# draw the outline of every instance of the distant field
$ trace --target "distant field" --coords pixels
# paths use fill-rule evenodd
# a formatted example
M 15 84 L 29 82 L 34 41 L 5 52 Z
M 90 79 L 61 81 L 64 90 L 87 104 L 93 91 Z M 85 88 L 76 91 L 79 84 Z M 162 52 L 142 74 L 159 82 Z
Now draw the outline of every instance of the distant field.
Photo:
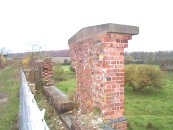
M 55 70 L 58 66 L 59 67 L 64 71 L 64 73 L 60 75 L 64 78 L 62 81 L 54 81 L 56 82 L 55 86 L 61 90 L 63 92 L 67 94 L 71 94 L 75 89 L 76 85 L 75 73 L 70 71 L 70 66 L 68 65 L 58 65 L 54 66 Z
M 69 61 L 70 61 L 70 57 L 52 57 L 52 59 L 53 63 L 62 64 L 63 64 L 65 59 Z
M 0 71 L 0 91 L 1 95 L 3 94 L 2 93 L 6 95 L 6 101 L 0 102 L 0 130 L 8 130 L 12 129 L 14 130 L 14 128 L 12 128 L 15 123 L 16 119 L 17 116 L 16 116 L 19 111 L 19 97 L 18 99 L 17 95 L 19 88 L 18 73 L 20 72 L 13 67 L 6 67 L 5 69 L 1 70 Z M 4 97 L 1 97 L 1 98 L 2 99 Z
M 140 92 L 136 92 L 127 86 L 125 86 L 125 116 L 127 117 L 128 121 L 128 130 L 173 130 L 173 72 L 165 72 L 165 79 L 166 85 L 160 90 L 145 90 Z M 68 94 L 68 92 L 74 89 L 76 83 L 75 78 L 75 74 L 71 73 L 70 71 L 65 71 L 67 77 L 69 76 L 70 78 L 66 78 L 66 79 L 57 83 L 56 86 L 62 90 L 64 92 Z M 66 70 L 68 70 L 68 66 L 61 66 Z M 157 65 L 153 65 L 158 68 L 160 67 Z

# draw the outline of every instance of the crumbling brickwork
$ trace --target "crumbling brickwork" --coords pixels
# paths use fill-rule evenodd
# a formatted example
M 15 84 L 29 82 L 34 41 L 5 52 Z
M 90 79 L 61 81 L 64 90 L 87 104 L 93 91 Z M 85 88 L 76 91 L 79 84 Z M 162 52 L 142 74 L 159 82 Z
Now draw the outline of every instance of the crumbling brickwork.
M 114 119 L 123 117 L 124 109 L 124 48 L 128 47 L 128 40 L 131 40 L 132 35 L 138 34 L 139 29 L 137 27 L 112 24 L 107 24 L 91 27 L 85 28 L 80 31 L 69 40 L 70 53 L 72 64 L 76 71 L 77 83 L 77 97 L 80 105 L 81 113 L 91 112 L 95 106 L 100 109 L 104 119 L 111 120 L 109 119 Z M 114 124 L 119 130 L 126 130 L 126 121 L 122 121 L 124 123 L 118 122 Z
M 45 86 L 50 86 L 54 85 L 53 74 L 53 63 L 51 59 L 52 58 L 46 58 L 43 60 L 38 60 L 30 62 L 30 66 L 31 70 L 30 74 L 29 78 L 30 77 L 29 79 L 31 83 L 34 83 L 40 80 L 44 83 Z
M 124 48 L 128 46 L 127 43 L 130 38 L 131 40 L 131 35 L 124 35 L 111 33 L 108 33 L 93 37 L 95 38 L 86 39 L 77 43 L 70 44 L 72 65 L 76 69 L 77 81 L 78 85 L 77 90 L 82 112 L 91 112 L 94 106 L 96 106 L 100 108 L 105 118 L 107 119 L 115 117 L 123 116 L 124 106 Z
M 53 61 L 52 63 L 51 58 L 47 58 L 45 59 L 44 60 L 43 65 L 40 67 L 42 67 L 41 70 L 41 77 L 45 85 L 46 86 L 50 86 L 54 85 L 53 74 Z

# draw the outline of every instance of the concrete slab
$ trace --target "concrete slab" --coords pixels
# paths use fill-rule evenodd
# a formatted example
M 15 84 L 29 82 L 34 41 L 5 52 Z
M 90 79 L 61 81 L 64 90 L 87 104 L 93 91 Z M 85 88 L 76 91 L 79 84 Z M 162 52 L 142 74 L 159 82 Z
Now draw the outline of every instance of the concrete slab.
M 119 24 L 107 23 L 109 24 L 105 24 L 93 26 L 83 28 L 72 37 L 69 39 L 69 43 L 76 42 L 83 39 L 87 38 L 92 37 L 95 35 L 106 33 L 113 33 L 122 34 L 137 35 L 139 32 L 139 27 L 135 26 L 127 25 L 123 25 Z

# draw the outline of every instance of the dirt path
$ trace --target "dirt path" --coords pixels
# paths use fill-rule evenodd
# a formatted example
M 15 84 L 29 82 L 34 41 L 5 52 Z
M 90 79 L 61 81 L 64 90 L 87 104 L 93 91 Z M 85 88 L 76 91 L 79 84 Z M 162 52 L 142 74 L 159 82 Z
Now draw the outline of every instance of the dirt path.
M 0 104 L 4 103 L 8 101 L 8 95 L 4 93 L 1 93 L 0 91 Z

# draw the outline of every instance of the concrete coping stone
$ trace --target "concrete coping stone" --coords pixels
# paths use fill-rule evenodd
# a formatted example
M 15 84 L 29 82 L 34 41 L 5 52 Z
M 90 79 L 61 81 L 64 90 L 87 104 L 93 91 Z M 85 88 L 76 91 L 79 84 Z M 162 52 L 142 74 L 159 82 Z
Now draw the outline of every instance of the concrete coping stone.
M 54 86 L 52 86 L 52 89 L 55 91 L 61 96 L 65 98 L 67 98 L 67 95 L 66 95 L 57 88 Z
M 118 24 L 110 23 L 106 23 L 108 24 L 104 24 L 93 26 L 83 28 L 68 40 L 69 44 L 75 42 L 77 42 L 84 39 L 92 37 L 96 35 L 102 34 L 105 33 L 113 33 L 122 34 L 133 35 L 137 35 L 139 32 L 139 27 L 135 26 L 127 25 Z

